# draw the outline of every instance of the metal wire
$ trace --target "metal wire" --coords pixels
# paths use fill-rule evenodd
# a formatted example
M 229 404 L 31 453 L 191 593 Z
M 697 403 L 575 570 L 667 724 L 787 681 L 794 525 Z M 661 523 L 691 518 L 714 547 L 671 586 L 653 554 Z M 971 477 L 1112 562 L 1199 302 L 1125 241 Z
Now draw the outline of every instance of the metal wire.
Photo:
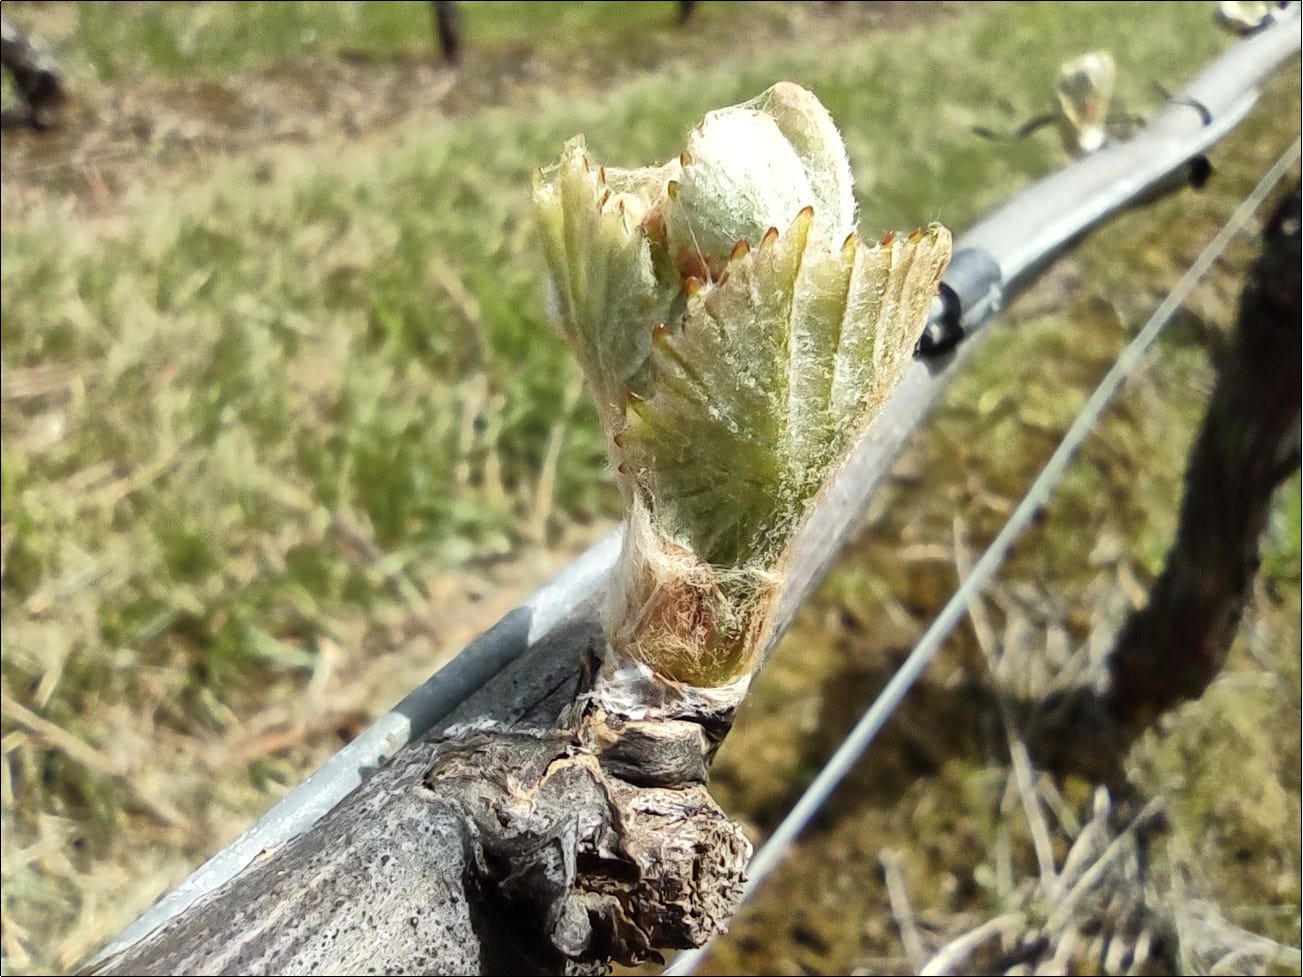
M 1139 364 L 1168 321 L 1300 155 L 1300 143 L 1297 139 L 1276 161 L 1191 265 L 1092 393 L 1053 454 L 1001 530 L 907 658 L 786 817 L 753 858 L 749 866 L 744 901 L 756 891 L 860 757 L 965 614 L 970 603 L 1003 562 L 1013 544 L 1046 501 L 1115 392 Z M 710 947 L 710 943 L 681 955 L 663 972 L 667 975 L 691 975 Z

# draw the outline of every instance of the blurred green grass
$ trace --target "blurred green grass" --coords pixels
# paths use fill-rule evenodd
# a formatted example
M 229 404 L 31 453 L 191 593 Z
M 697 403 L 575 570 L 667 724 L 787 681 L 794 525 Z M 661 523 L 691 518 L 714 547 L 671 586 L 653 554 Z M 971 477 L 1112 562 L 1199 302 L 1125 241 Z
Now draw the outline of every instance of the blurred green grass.
M 31 12 L 55 54 L 73 76 L 110 84 L 149 78 L 220 79 L 233 74 L 259 71 L 343 52 L 352 56 L 433 58 L 436 53 L 432 4 L 407 0 L 343 0 L 337 3 L 308 0 L 251 0 L 237 4 L 222 2 L 151 2 L 92 0 L 75 4 L 75 16 L 64 10 Z M 479 51 L 526 41 L 559 51 L 575 51 L 590 46 L 590 38 L 602 38 L 603 45 L 625 50 L 675 26 L 679 5 L 671 2 L 624 3 L 600 0 L 578 3 L 510 2 L 461 2 L 463 40 L 468 47 Z M 713 20 L 738 18 L 735 4 L 704 5 L 693 17 Z M 750 5 L 749 16 L 773 17 L 772 9 Z
M 147 795 L 124 774 L 152 761 L 150 741 L 123 733 L 133 720 L 162 737 L 217 738 L 268 702 L 301 695 L 329 643 L 355 648 L 360 630 L 428 601 L 431 578 L 553 540 L 568 524 L 609 520 L 617 511 L 594 418 L 549 316 L 529 206 L 531 172 L 582 131 L 597 157 L 622 166 L 668 157 L 697 116 L 787 78 L 814 89 L 846 131 L 867 230 L 910 227 L 938 218 L 957 230 L 1062 159 L 1051 134 L 1001 145 L 974 138 L 971 125 L 1011 126 L 1045 107 L 1059 62 L 1088 48 L 1109 48 L 1120 62 L 1120 100 L 1133 112 L 1155 101 L 1154 83 L 1173 88 L 1229 41 L 1212 31 L 1203 4 L 983 5 L 928 27 L 856 36 L 821 21 L 780 46 L 749 46 L 742 15 L 702 5 L 705 17 L 737 18 L 737 45 L 708 65 L 630 77 L 592 96 L 540 90 L 535 104 L 404 126 L 359 148 L 291 148 L 261 159 L 215 159 L 179 192 L 145 192 L 109 218 L 90 220 L 59 198 L 28 210 L 0 241 L 0 358 L 3 362 L 3 681 L 7 695 L 115 762 L 98 768 L 23 732 L 7 717 L 5 853 L 27 851 L 51 837 L 39 823 L 53 817 L 80 846 L 58 872 L 6 858 L 7 917 L 47 938 L 27 945 L 36 966 L 69 965 L 83 943 L 60 937 L 80 912 L 113 930 L 131 910 L 88 907 L 75 876 L 98 859 L 129 863 L 124 834 L 145 845 L 160 805 L 176 807 L 183 827 L 209 802 L 209 786 L 161 782 Z M 55 48 L 104 85 L 145 75 L 221 77 L 346 48 L 390 54 L 429 49 L 426 4 L 258 4 L 85 5 Z M 673 4 L 467 5 L 468 44 L 531 39 L 560 62 L 596 45 L 631 46 L 673 20 Z M 1050 315 L 1038 355 L 1020 359 L 1017 348 L 965 379 L 965 392 L 989 402 L 969 423 L 1008 426 L 1009 440 L 1048 438 L 1028 416 L 1028 384 L 1065 410 L 1062 372 L 1089 374 L 1106 352 L 1082 346 Z M 955 455 L 1015 492 L 1029 465 L 1020 446 L 978 458 L 955 428 Z M 1162 289 L 1164 279 L 1101 254 L 1090 267 L 1111 290 Z M 1080 566 L 1090 541 L 1067 535 L 1042 561 Z M 1162 558 L 1163 532 L 1138 519 L 1147 566 Z M 1106 490 L 1085 475 L 1071 493 L 1084 504 Z

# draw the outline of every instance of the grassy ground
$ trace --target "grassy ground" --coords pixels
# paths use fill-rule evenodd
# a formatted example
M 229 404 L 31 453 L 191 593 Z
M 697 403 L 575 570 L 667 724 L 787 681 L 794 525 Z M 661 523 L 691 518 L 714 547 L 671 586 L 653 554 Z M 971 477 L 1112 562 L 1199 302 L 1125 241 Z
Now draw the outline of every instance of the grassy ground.
M 529 216 L 529 175 L 577 131 L 612 164 L 639 164 L 672 153 L 693 118 L 786 78 L 814 88 L 847 132 L 866 226 L 876 230 L 939 219 L 958 229 L 1062 158 L 1050 133 L 1004 145 L 975 139 L 970 126 L 1011 127 L 1043 108 L 1059 61 L 1099 46 L 1118 57 L 1122 102 L 1137 112 L 1226 45 L 1203 4 L 1003 5 L 980 9 L 704 4 L 691 31 L 675 29 L 673 5 L 467 5 L 468 63 L 454 76 L 421 61 L 430 41 L 427 5 L 375 4 L 12 5 L 51 40 L 79 91 L 64 142 L 5 134 L 0 329 L 3 364 L 3 945 L 6 973 L 65 971 L 126 922 L 615 515 L 594 419 L 547 315 Z M 878 517 L 801 619 L 720 759 L 720 796 L 759 832 L 771 826 L 954 583 L 954 515 L 974 549 L 991 536 L 1097 376 L 1264 166 L 1298 129 L 1298 83 L 1278 82 L 1246 131 L 1214 159 L 1220 174 L 1207 193 L 1126 218 L 1054 270 L 982 354 L 880 502 Z M 879 847 L 906 850 L 909 890 L 943 933 L 1009 895 L 984 874 L 1019 818 L 1000 815 L 1003 761 L 989 746 L 978 653 L 965 638 L 754 909 L 713 964 L 722 970 L 831 972 L 903 959 L 877 871 Z M 1136 789 L 1170 799 L 1170 863 L 1191 864 L 1240 925 L 1289 941 L 1298 924 L 1298 482 L 1287 490 L 1233 674 L 1135 754 Z M 994 615 L 1005 642 L 1080 643 L 1156 572 L 1172 528 L 1181 467 L 1252 242 L 1244 241 L 1202 289 L 1148 373 L 1131 388 L 1001 582 Z M 1245 789 L 1219 797 L 1219 749 L 1236 758 Z M 338 127 L 298 124 L 314 111 L 361 99 Z M 1087 802 L 1089 784 L 1064 784 L 1063 811 Z M 316 77 L 315 101 L 276 100 Z M 177 105 L 197 106 L 198 130 L 177 120 Z
M 235 6 L 219 2 L 178 3 L 172 2 L 95 2 L 44 5 L 46 9 L 24 11 L 26 24 L 38 30 L 75 79 L 110 85 L 152 78 L 224 80 L 234 75 L 281 67 L 290 63 L 341 54 L 382 58 L 429 57 L 436 45 L 431 3 L 346 0 L 336 3 L 256 1 Z M 618 51 L 664 32 L 677 16 L 677 5 L 669 2 L 643 3 L 628 7 L 612 0 L 551 6 L 545 3 L 501 2 L 462 5 L 463 40 L 479 57 L 496 46 L 530 42 L 567 53 L 587 46 L 586 39 L 596 36 Z M 774 19 L 774 11 L 761 9 L 758 16 Z M 707 19 L 722 15 L 717 10 L 702 12 Z

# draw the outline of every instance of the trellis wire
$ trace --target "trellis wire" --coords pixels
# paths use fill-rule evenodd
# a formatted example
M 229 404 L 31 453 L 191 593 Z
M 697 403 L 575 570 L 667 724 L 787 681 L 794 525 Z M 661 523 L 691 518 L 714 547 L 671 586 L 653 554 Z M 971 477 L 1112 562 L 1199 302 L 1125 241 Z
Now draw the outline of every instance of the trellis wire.
M 750 862 L 744 900 L 750 897 L 771 873 L 794 842 L 864 752 L 966 613 L 970 604 L 1006 558 L 1011 547 L 1045 503 L 1114 394 L 1138 365 L 1173 315 L 1235 236 L 1243 229 L 1268 194 L 1300 157 L 1300 142 L 1296 139 L 1280 156 L 1191 265 L 1092 393 L 1054 452 L 999 533 L 897 671 L 787 815 Z M 711 944 L 681 955 L 664 973 L 678 977 L 692 974 Z

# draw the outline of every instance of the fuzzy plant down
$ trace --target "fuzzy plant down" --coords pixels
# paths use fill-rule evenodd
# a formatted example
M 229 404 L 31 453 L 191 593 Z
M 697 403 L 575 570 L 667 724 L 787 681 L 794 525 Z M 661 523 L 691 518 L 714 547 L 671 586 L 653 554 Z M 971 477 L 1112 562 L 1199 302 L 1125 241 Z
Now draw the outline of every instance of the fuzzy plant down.
M 782 82 L 749 102 L 710 113 L 691 131 L 682 155 L 662 165 L 629 170 L 604 167 L 590 157 L 581 136 L 568 142 L 559 162 L 536 175 L 535 197 L 561 325 L 597 403 L 627 513 L 626 532 L 607 607 L 608 670 L 634 662 L 666 684 L 709 689 L 742 682 L 760 662 L 794 536 L 828 484 L 879 412 L 910 360 L 951 253 L 951 234 L 941 225 L 866 242 L 857 231 L 851 170 L 843 142 L 829 114 L 811 92 Z

